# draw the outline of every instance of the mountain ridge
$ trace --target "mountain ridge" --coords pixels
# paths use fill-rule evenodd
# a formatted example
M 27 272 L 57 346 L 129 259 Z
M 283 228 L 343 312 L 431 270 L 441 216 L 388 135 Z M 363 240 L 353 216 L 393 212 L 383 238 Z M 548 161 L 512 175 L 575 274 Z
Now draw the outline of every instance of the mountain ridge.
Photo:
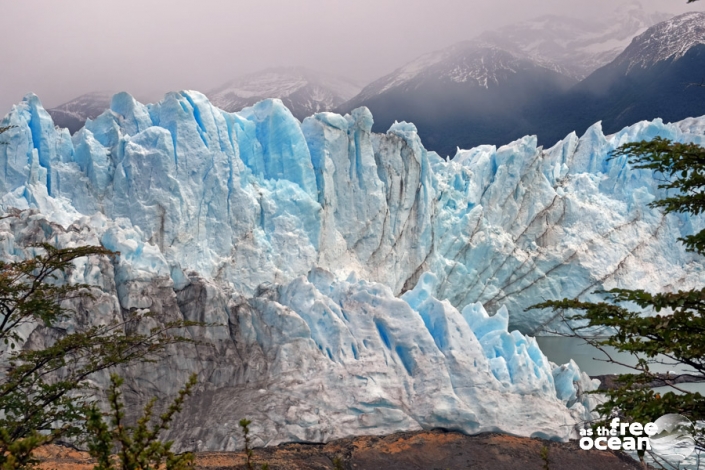
M 541 104 L 527 115 L 527 121 L 532 124 L 523 131 L 538 134 L 542 142 L 549 145 L 573 129 L 581 133 L 597 120 L 602 121 L 606 133 L 613 133 L 634 122 L 658 118 L 673 122 L 705 113 L 705 99 L 700 98 L 699 89 L 689 86 L 702 80 L 702 76 L 695 71 L 705 70 L 705 12 L 689 12 L 653 26 L 633 40 L 627 48 L 611 63 L 597 70 L 567 92 Z
M 581 80 L 598 68 L 610 62 L 625 49 L 633 38 L 655 24 L 668 19 L 674 15 L 659 12 L 647 13 L 638 1 L 624 3 L 615 9 L 609 19 L 593 20 L 547 15 L 521 22 L 481 34 L 479 38 L 493 42 L 501 47 L 523 53 L 525 56 L 558 64 L 565 70 L 567 75 L 577 80 Z
M 614 60 L 615 65 L 619 66 L 626 62 L 628 63 L 626 75 L 635 67 L 646 68 L 662 61 L 670 59 L 677 60 L 683 57 L 691 48 L 705 43 L 705 12 L 688 12 L 658 24 L 633 39 L 629 46 Z
M 586 74 L 616 56 L 625 47 L 624 39 L 645 28 L 649 23 L 663 18 L 665 14 L 644 12 L 638 2 L 630 2 L 619 7 L 609 20 L 598 22 L 550 15 L 521 22 L 493 31 L 486 32 L 473 39 L 450 46 L 447 50 L 461 49 L 471 42 L 482 43 L 487 47 L 500 48 L 520 58 L 533 61 L 537 66 L 553 70 L 571 80 L 583 79 Z M 234 78 L 206 93 L 217 106 L 228 111 L 236 111 L 267 98 L 280 98 L 300 121 L 315 112 L 339 110 L 350 111 L 351 107 L 343 108 L 344 104 L 360 92 L 356 102 L 360 103 L 374 94 L 374 88 L 394 74 L 400 82 L 414 77 L 413 67 L 420 69 L 438 62 L 438 55 L 448 54 L 442 49 L 425 55 L 363 87 L 344 79 L 298 67 L 275 67 Z M 110 97 L 89 93 L 49 110 L 57 124 L 75 133 L 88 118 L 92 119 L 109 106 Z M 377 94 L 393 87 L 396 82 L 384 84 Z
M 66 128 L 73 134 L 83 127 L 87 119 L 94 119 L 109 107 L 113 93 L 105 91 L 96 91 L 84 94 L 77 97 L 56 107 L 47 110 L 56 125 Z
M 360 91 L 360 87 L 346 80 L 317 72 L 301 67 L 279 67 L 267 69 L 230 80 L 206 94 L 213 103 L 220 108 L 230 112 L 239 111 L 264 99 L 273 98 L 281 99 L 297 118 L 301 120 L 317 112 L 330 111 L 351 98 Z
M 661 117 L 671 122 L 705 113 L 690 91 L 683 93 L 688 83 L 699 82 L 702 77 L 694 77 L 691 71 L 705 68 L 698 51 L 705 40 L 705 12 L 691 12 L 671 18 L 644 29 L 609 63 L 594 71 L 580 82 L 575 81 L 569 67 L 530 55 L 535 44 L 521 48 L 516 45 L 516 38 L 504 41 L 504 49 L 494 32 L 483 35 L 484 39 L 459 43 L 439 52 L 425 55 L 368 86 L 356 97 L 337 109 L 341 113 L 362 105 L 369 107 L 377 119 L 374 131 L 381 132 L 397 120 L 415 122 L 426 145 L 442 154 L 452 157 L 458 147 L 463 148 L 484 144 L 496 145 L 529 134 L 537 134 L 541 144 L 550 146 L 572 131 L 583 132 L 596 121 L 604 121 L 605 132 L 611 133 L 634 122 Z M 493 67 L 507 72 L 494 82 L 495 92 L 484 82 L 485 91 L 456 87 L 448 78 L 450 70 L 459 74 L 455 82 L 471 81 Z M 461 52 L 474 49 L 503 52 L 488 54 L 470 67 Z M 501 56 L 512 56 L 515 63 L 530 64 L 536 70 L 543 70 L 543 76 L 526 73 L 529 67 L 503 67 Z M 552 18 L 540 18 L 526 24 L 536 28 Z M 641 29 L 647 20 L 637 16 L 632 27 Z M 595 43 L 612 55 L 615 50 L 603 48 L 602 36 L 598 36 Z
M 444 155 L 453 155 L 457 146 L 468 147 L 483 144 L 496 144 L 522 136 L 521 130 L 528 125 L 525 121 L 526 110 L 575 84 L 575 80 L 564 74 L 558 65 L 526 58 L 483 41 L 467 41 L 447 48 L 438 54 L 427 55 L 369 85 L 356 97 L 337 108 L 337 112 L 346 113 L 360 106 L 367 106 L 375 117 L 374 131 L 383 132 L 396 121 L 414 122 L 425 142 L 430 148 Z

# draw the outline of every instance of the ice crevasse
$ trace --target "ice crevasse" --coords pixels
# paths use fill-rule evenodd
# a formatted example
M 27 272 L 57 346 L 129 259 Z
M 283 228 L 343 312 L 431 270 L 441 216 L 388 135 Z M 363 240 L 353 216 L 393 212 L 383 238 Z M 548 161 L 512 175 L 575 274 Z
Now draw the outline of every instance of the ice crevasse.
M 608 158 L 621 143 L 659 136 L 705 144 L 705 119 L 695 118 L 676 123 L 642 122 L 606 137 L 597 123 L 579 138 L 573 133 L 549 149 L 539 148 L 531 135 L 502 147 L 485 146 L 459 151 L 451 161 L 425 150 L 412 124 L 397 123 L 385 134 L 372 134 L 372 115 L 363 107 L 345 116 L 322 112 L 298 122 L 278 100 L 267 100 L 233 114 L 215 108 L 199 92 L 170 93 L 158 104 L 143 105 L 124 92 L 113 97 L 111 108 L 72 136 L 55 126 L 35 95 L 29 95 L 3 119 L 5 145 L 0 146 L 0 206 L 16 215 L 0 221 L 2 257 L 28 256 L 25 241 L 49 240 L 63 247 L 92 241 L 122 253 L 115 266 L 100 260 L 85 260 L 72 274 L 73 280 L 95 285 L 103 294 L 90 322 L 143 308 L 226 325 L 191 334 L 205 336 L 212 346 L 208 351 L 185 347 L 151 369 L 149 381 L 139 367 L 126 373 L 142 394 L 170 395 L 191 370 L 203 378 L 202 388 L 172 433 L 180 446 L 194 443 L 204 451 L 239 447 L 236 416 L 249 415 L 256 423 L 255 434 L 264 444 L 293 440 L 323 440 L 355 434 L 438 427 L 474 432 L 493 430 L 565 440 L 576 423 L 589 416 L 590 398 L 582 393 L 596 385 L 572 363 L 560 367 L 547 360 L 529 334 L 561 326 L 548 311 L 525 311 L 527 306 L 548 298 L 577 297 L 595 299 L 595 289 L 639 285 L 652 291 L 703 285 L 702 263 L 675 240 L 702 227 L 702 217 L 665 215 L 647 204 L 663 194 L 650 171 L 631 169 L 624 158 Z M 233 421 L 222 423 L 223 412 Z

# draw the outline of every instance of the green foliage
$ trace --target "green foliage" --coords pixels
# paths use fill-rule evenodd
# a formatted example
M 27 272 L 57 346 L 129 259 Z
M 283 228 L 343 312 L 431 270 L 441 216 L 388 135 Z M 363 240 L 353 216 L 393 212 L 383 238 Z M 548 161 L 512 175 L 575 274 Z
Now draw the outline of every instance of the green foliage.
M 620 376 L 618 389 L 605 391 L 606 401 L 596 408 L 604 420 L 601 425 L 617 414 L 627 421 L 644 423 L 652 422 L 666 413 L 676 413 L 686 416 L 694 423 L 705 419 L 705 398 L 699 393 L 691 393 L 673 382 L 681 375 L 688 375 L 705 381 L 705 288 L 693 290 L 653 294 L 639 289 L 615 289 L 597 292 L 605 296 L 604 302 L 583 302 L 576 299 L 549 301 L 534 305 L 532 309 L 552 308 L 573 328 L 574 335 L 603 351 L 610 362 L 633 368 L 634 373 Z M 668 197 L 653 202 L 650 206 L 663 208 L 665 212 L 700 214 L 705 211 L 705 148 L 692 144 L 674 143 L 664 139 L 657 138 L 652 141 L 626 144 L 615 151 L 614 157 L 625 157 L 636 168 L 653 170 L 665 180 L 659 187 L 670 190 Z M 688 371 L 670 376 L 666 383 L 671 390 L 660 395 L 648 386 L 660 377 L 651 370 L 655 364 Z M 701 255 L 705 253 L 705 230 L 681 239 L 688 249 Z M 638 359 L 635 366 L 624 364 L 609 356 L 609 348 L 634 355 Z M 693 430 L 697 450 L 705 450 L 705 429 Z M 591 336 L 589 332 L 601 329 L 610 332 L 610 337 L 604 338 Z M 627 307 L 637 305 L 642 311 L 633 311 Z
M 252 463 L 253 453 L 252 449 L 250 447 L 249 429 L 249 425 L 253 423 L 249 419 L 244 418 L 239 421 L 239 424 L 242 429 L 243 434 L 244 438 L 244 450 L 246 457 L 246 466 L 247 470 L 255 470 L 254 464 Z M 269 470 L 269 465 L 265 463 L 261 466 L 261 470 Z
M 75 259 L 87 256 L 118 256 L 105 248 L 92 246 L 59 249 L 47 244 L 33 246 L 37 254 L 34 258 L 11 263 L 0 262 L 0 389 L 0 469 L 25 468 L 32 465 L 31 452 L 38 446 L 63 438 L 80 435 L 84 429 L 86 413 L 91 409 L 93 392 L 87 380 L 92 374 L 117 366 L 137 361 L 152 361 L 167 345 L 191 341 L 171 333 L 183 327 L 201 325 L 193 322 L 176 321 L 163 323 L 144 334 L 133 333 L 147 314 L 132 316 L 121 322 L 91 327 L 67 334 L 56 326 L 57 322 L 67 319 L 73 313 L 62 306 L 62 302 L 70 300 L 78 301 L 92 298 L 90 286 L 63 282 Z M 21 327 L 37 323 L 53 332 L 42 349 L 21 348 L 23 339 L 19 333 Z
M 549 451 L 548 447 L 545 445 L 541 447 L 540 455 L 542 460 L 544 464 L 543 465 L 543 470 L 550 470 L 549 463 Z
M 341 458 L 337 457 L 333 459 L 334 470 L 344 470 L 343 464 L 343 460 Z
M 244 438 L 244 449 L 246 456 L 246 462 L 247 470 L 254 470 L 254 467 L 251 461 L 252 460 L 253 452 L 250 448 L 249 427 L 251 421 L 245 418 L 244 418 L 239 421 L 239 424 L 242 429 L 243 434 Z
M 652 203 L 652 207 L 662 207 L 666 213 L 689 213 L 697 215 L 705 211 L 705 148 L 691 143 L 676 143 L 658 137 L 652 140 L 626 144 L 613 153 L 613 158 L 626 156 L 629 162 L 634 168 L 643 169 L 650 169 L 666 178 L 664 183 L 658 187 L 675 191 L 675 194 Z M 681 239 L 689 250 L 701 253 L 705 250 L 705 230 L 695 234 Z
M 171 450 L 172 442 L 161 442 L 160 435 L 163 431 L 167 430 L 175 415 L 182 410 L 184 401 L 196 383 L 196 374 L 192 375 L 189 381 L 164 413 L 152 424 L 156 399 L 152 399 L 145 407 L 143 414 L 133 428 L 124 424 L 124 405 L 121 399 L 120 387 L 124 380 L 113 373 L 108 394 L 110 424 L 105 422 L 103 414 L 94 406 L 90 408 L 87 418 L 88 443 L 89 453 L 97 462 L 94 470 L 151 470 L 155 469 L 180 470 L 193 467 L 194 457 L 192 453 L 174 454 Z
M 32 468 L 35 462 L 31 455 L 34 450 L 44 444 L 49 442 L 51 436 L 43 436 L 36 432 L 32 432 L 28 436 L 18 439 L 13 438 L 6 429 L 0 428 L 0 444 L 5 451 L 0 464 L 0 469 L 5 470 L 11 470 L 28 468 Z

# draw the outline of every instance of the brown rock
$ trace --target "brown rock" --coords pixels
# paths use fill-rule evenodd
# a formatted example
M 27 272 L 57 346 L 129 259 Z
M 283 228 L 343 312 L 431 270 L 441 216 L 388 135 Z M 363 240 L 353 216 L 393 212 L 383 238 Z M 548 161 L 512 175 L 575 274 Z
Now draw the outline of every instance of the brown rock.
M 544 470 L 545 463 L 541 455 L 544 445 L 548 450 L 548 469 L 553 470 L 620 470 L 643 469 L 640 464 L 625 454 L 611 451 L 581 450 L 576 442 L 562 443 L 537 439 L 515 437 L 501 434 L 483 434 L 470 436 L 454 432 L 432 431 L 398 433 L 382 437 L 368 436 L 338 440 L 325 444 L 309 444 L 295 443 L 254 450 L 254 461 L 258 470 L 263 463 L 268 463 L 271 470 L 333 470 L 333 459 L 341 458 L 345 470 L 454 470 L 458 469 L 489 470 Z M 52 450 L 44 449 L 41 456 L 44 469 L 54 468 L 58 470 L 73 469 L 81 470 L 91 468 L 86 454 L 49 445 Z M 196 468 L 204 470 L 246 470 L 245 457 L 242 452 L 208 452 L 196 454 Z

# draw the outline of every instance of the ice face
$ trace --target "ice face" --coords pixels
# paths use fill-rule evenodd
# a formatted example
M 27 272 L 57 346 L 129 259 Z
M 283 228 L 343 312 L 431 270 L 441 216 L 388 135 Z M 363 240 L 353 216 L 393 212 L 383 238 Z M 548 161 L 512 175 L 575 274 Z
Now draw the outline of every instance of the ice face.
M 145 106 L 124 93 L 115 96 L 109 109 L 73 136 L 55 127 L 35 96 L 29 95 L 1 123 L 14 126 L 1 136 L 8 144 L 0 146 L 0 207 L 37 210 L 29 218 L 83 233 L 122 254 L 113 272 L 115 302 L 123 309 L 155 308 L 155 294 L 187 297 L 207 283 L 209 295 L 238 301 L 223 324 L 237 325 L 237 336 L 253 349 L 225 355 L 262 367 L 229 376 L 230 359 L 176 358 L 170 373 L 195 368 L 206 377 L 211 364 L 219 364 L 217 387 L 241 386 L 250 395 L 249 373 L 272 385 L 257 403 L 295 395 L 299 408 L 259 416 L 278 440 L 339 436 L 372 429 L 376 432 L 437 426 L 473 432 L 493 429 L 520 434 L 567 438 L 566 427 L 587 414 L 592 404 L 581 393 L 595 385 L 573 365 L 550 365 L 528 333 L 562 326 L 550 311 L 524 310 L 543 299 L 573 297 L 596 300 L 595 289 L 634 286 L 656 291 L 702 285 L 701 263 L 676 240 L 703 227 L 703 217 L 663 214 L 647 205 L 663 195 L 650 171 L 631 169 L 624 158 L 609 159 L 611 151 L 625 142 L 662 137 L 705 144 L 703 117 L 666 125 L 659 120 L 639 123 L 606 137 L 597 123 L 580 138 L 573 134 L 544 151 L 531 135 L 502 147 L 486 146 L 460 151 L 451 162 L 425 150 L 412 123 L 395 123 L 386 134 L 371 134 L 373 116 L 363 107 L 345 116 L 322 112 L 298 122 L 278 100 L 267 100 L 236 114 L 214 108 L 200 92 L 169 93 L 160 103 Z M 22 239 L 23 233 L 14 222 L 5 228 L 6 240 Z M 208 449 L 229 447 L 226 437 L 212 435 Z M 3 256 L 14 256 L 22 249 L 3 244 Z M 227 329 L 207 334 L 229 338 Z M 199 421 L 198 432 L 209 433 L 207 424 Z M 530 419 L 516 419 L 535 407 Z M 329 410 L 326 418 L 312 411 Z
M 507 314 L 491 317 L 477 304 L 461 313 L 448 302 L 433 297 L 438 278 L 426 272 L 414 288 L 398 298 L 387 285 L 359 279 L 354 274 L 343 280 L 319 267 L 284 284 L 261 286 L 253 297 L 234 296 L 221 285 L 189 273 L 180 275 L 186 285 L 172 284 L 166 260 L 155 245 L 142 243 L 140 231 L 130 227 L 127 219 L 112 221 L 101 214 L 80 217 L 67 229 L 47 221 L 42 213 L 28 210 L 0 220 L 0 248 L 3 259 L 17 259 L 31 254 L 25 243 L 50 240 L 59 247 L 102 243 L 122 252 L 115 265 L 101 257 L 81 258 L 70 272 L 71 281 L 93 286 L 93 300 L 75 303 L 74 323 L 64 321 L 62 328 L 103 324 L 121 318 L 126 309 L 137 312 L 148 309 L 165 320 L 182 317 L 216 325 L 187 331 L 201 344 L 181 344 L 158 362 L 127 367 L 119 372 L 138 396 L 169 398 L 192 372 L 198 373 L 200 386 L 168 434 L 180 449 L 233 450 L 243 445 L 235 424 L 242 416 L 252 419 L 255 444 L 274 444 L 285 441 L 321 441 L 353 435 L 376 434 L 441 427 L 470 433 L 495 431 L 565 440 L 572 435 L 574 424 L 591 416 L 581 393 L 573 379 L 591 382 L 574 369 L 567 381 L 554 381 L 557 369 L 543 355 L 532 338 L 507 330 Z M 100 386 L 107 386 L 107 372 L 91 379 Z M 42 335 L 41 329 L 25 332 L 25 337 Z
M 181 266 L 226 283 L 247 296 L 263 282 L 286 282 L 319 266 L 344 279 L 352 271 L 361 278 L 386 284 L 396 295 L 413 288 L 423 271 L 437 275 L 436 296 L 461 309 L 478 301 L 492 314 L 505 304 L 511 325 L 527 333 L 561 325 L 551 321 L 550 312 L 525 311 L 526 306 L 546 298 L 581 296 L 594 299 L 593 290 L 639 284 L 651 290 L 671 289 L 675 278 L 683 288 L 698 284 L 703 276 L 676 239 L 701 227 L 701 218 L 663 214 L 647 205 L 663 195 L 649 171 L 630 169 L 625 158 L 609 159 L 611 151 L 623 143 L 660 136 L 682 141 L 703 142 L 701 118 L 668 125 L 658 120 L 638 123 L 611 136 L 604 136 L 598 122 L 579 138 L 573 133 L 550 149 L 537 148 L 535 137 L 526 137 L 503 147 L 485 146 L 461 151 L 448 163 L 425 150 L 412 123 L 395 123 L 386 134 L 371 134 L 372 117 L 365 107 L 344 116 L 321 112 L 299 123 L 278 100 L 266 100 L 235 114 L 215 109 L 200 92 L 169 93 L 160 103 L 144 106 L 125 93 L 114 96 L 111 108 L 71 138 L 65 131 L 55 129 L 36 96 L 30 95 L 2 121 L 17 126 L 6 133 L 9 144 L 0 148 L 5 173 L 0 181 L 3 194 L 21 194 L 22 202 L 10 197 L 3 206 L 37 207 L 38 193 L 66 201 L 72 209 L 88 216 L 99 211 L 112 220 L 125 218 L 163 253 L 170 267 Z

